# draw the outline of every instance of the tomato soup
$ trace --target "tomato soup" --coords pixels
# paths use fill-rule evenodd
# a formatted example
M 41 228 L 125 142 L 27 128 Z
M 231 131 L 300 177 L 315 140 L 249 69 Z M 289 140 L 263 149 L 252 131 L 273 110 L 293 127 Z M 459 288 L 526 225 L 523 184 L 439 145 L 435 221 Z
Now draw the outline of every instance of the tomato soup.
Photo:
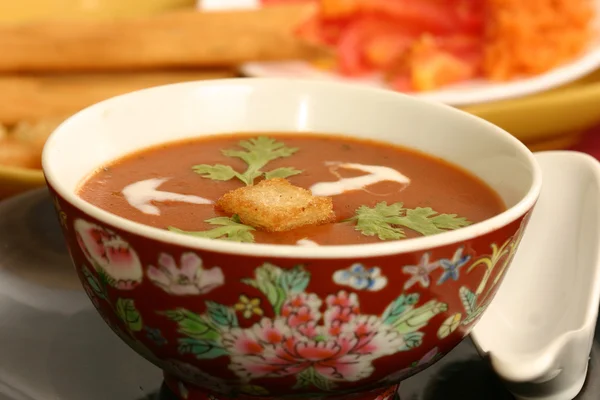
M 477 177 L 443 160 L 412 150 L 384 143 L 332 135 L 255 133 L 205 136 L 191 140 L 169 143 L 140 151 L 104 166 L 90 176 L 79 188 L 79 196 L 91 204 L 129 220 L 182 234 L 231 241 L 312 246 L 369 243 L 405 239 L 457 229 L 489 218 L 505 210 L 505 206 L 497 194 Z

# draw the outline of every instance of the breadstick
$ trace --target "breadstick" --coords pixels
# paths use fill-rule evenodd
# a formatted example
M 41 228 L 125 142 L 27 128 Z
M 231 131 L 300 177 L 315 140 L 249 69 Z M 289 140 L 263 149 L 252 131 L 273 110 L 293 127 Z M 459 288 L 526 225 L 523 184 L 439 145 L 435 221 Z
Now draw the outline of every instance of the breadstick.
M 307 58 L 321 51 L 296 38 L 293 31 L 298 22 L 314 9 L 312 4 L 267 7 L 259 10 L 211 12 L 186 11 L 141 18 L 104 21 L 53 21 L 25 24 L 0 26 L 0 72 L 67 71 L 113 70 L 178 67 L 230 66 L 249 61 Z
M 227 78 L 237 76 L 234 70 L 209 70 L 191 71 L 161 71 L 137 73 L 104 73 L 76 74 L 36 75 L 0 75 L 0 124 L 13 125 L 22 120 L 35 121 L 49 117 L 70 115 L 90 105 L 114 96 L 149 87 L 178 82 L 219 78 Z

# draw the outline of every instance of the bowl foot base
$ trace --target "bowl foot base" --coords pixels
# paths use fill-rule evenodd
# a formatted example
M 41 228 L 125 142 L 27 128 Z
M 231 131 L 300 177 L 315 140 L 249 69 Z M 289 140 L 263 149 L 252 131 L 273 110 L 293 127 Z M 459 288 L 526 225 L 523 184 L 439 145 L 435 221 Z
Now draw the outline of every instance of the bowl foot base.
M 203 389 L 181 381 L 171 376 L 165 374 L 165 383 L 172 393 L 176 395 L 181 400 L 277 400 L 275 397 L 255 395 L 251 396 L 240 395 L 235 397 L 235 399 L 218 395 L 211 394 Z M 374 390 L 367 393 L 346 394 L 327 398 L 329 400 L 400 400 L 398 392 L 400 384 L 391 387 Z M 307 397 L 302 400 L 310 400 L 310 397 Z M 314 397 L 316 398 L 323 399 L 323 397 Z

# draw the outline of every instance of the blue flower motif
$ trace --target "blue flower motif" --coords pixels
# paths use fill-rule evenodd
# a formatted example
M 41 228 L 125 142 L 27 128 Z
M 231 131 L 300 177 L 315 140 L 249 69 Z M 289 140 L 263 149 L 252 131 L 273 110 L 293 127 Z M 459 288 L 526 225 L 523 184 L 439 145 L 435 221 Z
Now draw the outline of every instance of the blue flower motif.
M 459 279 L 459 271 L 461 267 L 462 267 L 470 261 L 471 257 L 470 255 L 463 255 L 464 247 L 460 247 L 456 251 L 451 259 L 443 259 L 439 260 L 440 265 L 444 270 L 443 274 L 442 274 L 437 283 L 437 285 L 441 285 L 449 279 L 456 281 Z
M 336 271 L 333 276 L 333 281 L 337 284 L 344 286 L 348 286 L 358 290 L 377 291 L 381 290 L 386 286 L 388 281 L 386 277 L 381 275 L 381 269 L 378 267 L 367 268 L 362 264 L 356 263 L 345 269 Z
M 164 345 L 168 342 L 167 341 L 162 335 L 161 331 L 158 329 L 146 327 L 143 328 L 146 332 L 146 337 L 151 340 L 155 343 L 160 346 Z

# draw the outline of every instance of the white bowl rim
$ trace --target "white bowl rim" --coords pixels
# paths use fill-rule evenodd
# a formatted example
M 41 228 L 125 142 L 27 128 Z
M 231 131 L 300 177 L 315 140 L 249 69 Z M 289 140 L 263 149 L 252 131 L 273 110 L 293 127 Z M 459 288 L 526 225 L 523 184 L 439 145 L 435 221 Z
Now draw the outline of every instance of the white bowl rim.
M 195 81 L 164 85 L 135 91 L 108 99 L 83 109 L 66 120 L 50 135 L 42 155 L 42 165 L 47 182 L 56 192 L 62 198 L 80 211 L 109 226 L 134 235 L 194 250 L 264 258 L 305 259 L 349 259 L 378 257 L 422 251 L 471 240 L 497 230 L 515 221 L 526 213 L 534 206 L 541 191 L 542 179 L 541 169 L 530 150 L 522 143 L 509 133 L 482 119 L 444 104 L 414 97 L 392 91 L 340 82 L 333 82 L 304 79 L 269 78 L 232 78 L 203 81 Z M 378 243 L 320 246 L 311 247 L 292 245 L 241 243 L 187 236 L 135 222 L 101 209 L 85 201 L 60 183 L 60 178 L 54 174 L 48 148 L 54 144 L 52 138 L 70 131 L 70 125 L 87 116 L 101 111 L 104 107 L 117 99 L 132 98 L 153 91 L 167 91 L 177 88 L 186 87 L 191 90 L 200 86 L 277 84 L 280 88 L 291 82 L 302 87 L 319 87 L 333 91 L 342 89 L 374 94 L 381 96 L 396 96 L 404 101 L 418 102 L 426 105 L 434 112 L 438 110 L 447 113 L 460 114 L 460 118 L 473 120 L 488 125 L 490 129 L 487 134 L 495 134 L 511 144 L 529 164 L 532 172 L 532 183 L 527 193 L 514 205 L 496 216 L 463 228 L 430 236 Z

